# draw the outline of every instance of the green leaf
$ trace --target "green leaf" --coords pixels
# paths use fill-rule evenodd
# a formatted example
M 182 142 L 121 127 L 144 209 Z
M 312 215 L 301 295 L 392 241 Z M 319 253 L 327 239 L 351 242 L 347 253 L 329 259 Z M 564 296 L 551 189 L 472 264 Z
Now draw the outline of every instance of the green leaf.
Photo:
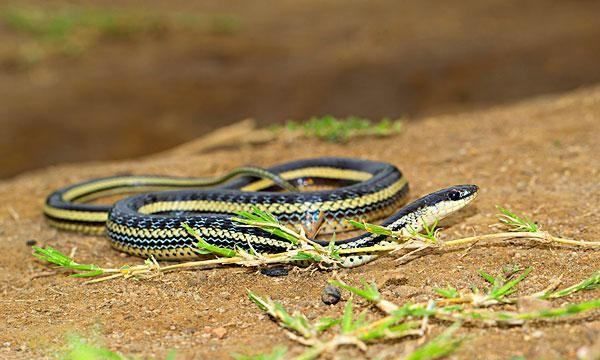
M 197 232 L 186 223 L 181 223 L 182 227 L 191 235 L 194 236 L 197 241 L 197 245 L 198 249 L 194 249 L 200 254 L 214 254 L 220 256 L 229 258 L 234 257 L 237 255 L 236 251 L 229 249 L 210 244 L 203 239 Z
M 263 299 L 259 296 L 247 289 L 247 293 L 249 297 L 260 309 L 264 311 L 268 311 L 269 307 L 269 303 L 268 301 Z
M 320 262 L 322 259 L 322 257 L 316 254 L 301 251 L 290 258 L 293 260 L 301 261 Z
M 459 323 L 455 323 L 446 330 L 440 335 L 426 343 L 405 357 L 405 360 L 428 360 L 439 359 L 448 355 L 453 352 L 459 347 L 463 340 L 462 338 L 454 338 L 453 335 L 461 325 Z
M 232 357 L 236 360 L 281 360 L 286 358 L 287 348 L 281 346 L 277 346 L 269 353 L 260 354 L 252 355 L 232 354 Z
M 482 270 L 479 270 L 478 272 L 481 277 L 488 282 L 492 284 L 493 284 L 496 282 L 496 278 L 495 278 L 491 275 Z
M 434 292 L 441 296 L 445 298 L 452 299 L 458 298 L 461 296 L 460 295 L 456 288 L 452 287 L 453 286 L 449 286 L 446 288 L 436 288 L 435 287 Z
M 100 269 L 98 270 L 97 270 L 81 273 L 72 274 L 70 275 L 71 277 L 80 278 L 94 277 L 97 276 L 104 274 L 104 271 Z
M 350 297 L 346 303 L 344 309 L 343 315 L 341 321 L 341 330 L 343 334 L 347 334 L 353 330 L 353 308 L 352 297 Z
M 513 212 L 507 209 L 497 205 L 496 207 L 501 212 L 498 216 L 500 222 L 507 226 L 509 231 L 520 232 L 537 232 L 540 230 L 537 224 L 531 220 L 525 217 L 519 216 Z
M 337 318 L 325 317 L 318 319 L 315 325 L 317 332 L 322 332 L 340 323 L 341 319 Z
M 391 236 L 395 235 L 393 231 L 380 225 L 372 224 L 364 222 L 360 222 L 349 219 L 345 221 L 353 226 L 358 229 L 377 235 Z
M 299 244 L 298 236 L 294 234 L 294 232 L 283 225 L 279 223 L 278 219 L 273 215 L 255 206 L 253 206 L 251 211 L 241 211 L 236 213 L 237 217 L 232 217 L 231 220 L 247 226 L 255 227 L 289 241 L 291 244 Z
M 80 264 L 74 261 L 74 260 L 63 253 L 49 246 L 42 248 L 33 245 L 33 256 L 43 261 L 49 262 L 63 268 L 78 272 L 83 271 L 83 274 L 75 274 L 79 277 L 87 277 L 100 275 L 105 272 L 98 266 L 93 264 Z
M 376 284 L 374 282 L 370 284 L 363 280 L 362 281 L 364 288 L 359 288 L 353 287 L 341 281 L 337 280 L 330 280 L 329 283 L 335 286 L 337 286 L 351 292 L 352 293 L 362 297 L 371 302 L 376 302 L 380 301 L 381 297 Z
M 514 290 L 513 288 L 519 283 L 527 277 L 532 270 L 534 268 L 530 267 L 529 267 L 518 277 L 512 280 L 507 282 L 502 286 L 495 291 L 493 295 L 494 297 L 499 298 L 505 297 L 505 296 L 510 294 L 515 291 Z
M 558 290 L 545 295 L 544 294 L 544 298 L 553 299 L 563 297 L 570 295 L 579 291 L 596 289 L 600 287 L 600 271 L 596 271 L 593 275 L 582 281 L 576 284 L 561 290 Z

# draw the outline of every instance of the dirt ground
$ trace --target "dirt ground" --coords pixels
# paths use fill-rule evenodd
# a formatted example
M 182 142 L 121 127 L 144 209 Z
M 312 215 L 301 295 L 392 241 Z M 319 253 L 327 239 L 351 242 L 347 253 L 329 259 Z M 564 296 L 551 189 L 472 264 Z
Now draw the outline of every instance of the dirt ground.
M 6 0 L 0 8 L 27 4 L 49 8 L 74 5 L 118 11 L 157 14 L 183 13 L 203 17 L 196 29 L 172 29 L 124 38 L 106 37 L 76 56 L 50 56 L 33 65 L 23 66 L 17 55 L 30 45 L 31 38 L 0 22 L 0 153 L 9 155 L 0 157 L 0 177 L 7 177 L 29 169 L 70 161 L 121 159 L 159 151 L 202 135 L 215 128 L 251 116 L 264 124 L 328 114 L 394 118 L 453 113 L 524 99 L 533 95 L 561 92 L 600 82 L 599 1 L 507 0 L 461 0 L 444 7 L 436 0 L 407 1 L 379 0 L 230 1 L 210 0 L 199 1 L 129 0 L 110 1 Z M 228 16 L 234 27 L 227 33 L 206 31 L 205 23 L 215 16 Z
M 391 162 L 399 166 L 410 180 L 412 198 L 452 184 L 475 183 L 482 188 L 476 203 L 449 222 L 443 233 L 446 238 L 492 232 L 496 203 L 535 218 L 545 230 L 566 237 L 597 241 L 600 237 L 600 141 L 600 88 L 589 88 L 562 96 L 541 98 L 514 105 L 455 115 L 431 117 L 408 125 L 400 135 L 383 139 L 357 139 L 346 145 L 324 143 L 313 140 L 276 141 L 264 144 L 116 162 L 63 165 L 32 172 L 0 183 L 0 316 L 0 358 L 44 358 L 64 343 L 66 334 L 74 332 L 103 339 L 110 348 L 129 354 L 163 357 L 169 349 L 176 349 L 181 359 L 226 358 L 231 352 L 254 353 L 282 343 L 295 351 L 300 350 L 246 298 L 246 289 L 277 299 L 291 309 L 300 309 L 312 317 L 340 313 L 344 302 L 329 307 L 321 303 L 320 294 L 331 272 L 291 272 L 287 277 L 271 278 L 248 269 L 234 268 L 178 272 L 145 281 L 115 281 L 85 286 L 79 280 L 53 273 L 50 268 L 33 259 L 27 242 L 34 239 L 38 245 L 51 245 L 67 253 L 75 250 L 77 259 L 106 266 L 117 266 L 141 261 L 113 250 L 106 239 L 57 231 L 46 225 L 40 211 L 45 197 L 53 189 L 83 179 L 120 173 L 187 175 L 200 176 L 220 173 L 245 163 L 266 166 L 294 159 L 330 155 L 352 156 Z M 519 289 L 522 293 L 542 290 L 553 277 L 562 276 L 564 285 L 578 282 L 600 268 L 600 251 L 548 247 L 517 242 L 489 247 L 476 246 L 467 251 L 433 253 L 400 266 L 391 258 L 383 258 L 359 268 L 338 272 L 347 281 L 375 280 L 385 296 L 396 302 L 422 301 L 433 295 L 432 288 L 451 284 L 461 289 L 484 284 L 476 270 L 498 271 L 505 264 L 532 266 L 535 270 Z M 571 321 L 556 321 L 511 328 L 465 328 L 460 331 L 470 337 L 452 358 L 505 359 L 520 355 L 528 359 L 573 359 L 579 348 L 591 345 L 600 338 L 600 316 L 597 312 Z M 346 349 L 336 357 L 391 358 L 417 343 L 413 340 L 374 345 L 364 354 Z M 597 299 L 600 289 L 576 295 L 574 300 Z M 221 339 L 216 334 L 221 327 L 227 330 Z

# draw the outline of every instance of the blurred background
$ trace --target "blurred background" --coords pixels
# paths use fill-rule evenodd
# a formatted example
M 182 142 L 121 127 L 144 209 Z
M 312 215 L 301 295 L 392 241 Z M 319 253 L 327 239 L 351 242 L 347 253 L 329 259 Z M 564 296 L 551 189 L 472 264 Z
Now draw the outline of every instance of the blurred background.
M 600 81 L 600 1 L 592 0 L 463 0 L 450 3 L 439 1 L 343 0 L 217 1 L 151 0 L 29 1 L 1 1 L 0 14 L 0 179 L 13 176 L 23 171 L 61 162 L 125 158 L 159 151 L 203 135 L 213 129 L 251 116 L 264 125 L 322 115 L 404 118 L 414 122 L 427 115 L 467 111 L 520 100 L 542 94 L 562 92 Z

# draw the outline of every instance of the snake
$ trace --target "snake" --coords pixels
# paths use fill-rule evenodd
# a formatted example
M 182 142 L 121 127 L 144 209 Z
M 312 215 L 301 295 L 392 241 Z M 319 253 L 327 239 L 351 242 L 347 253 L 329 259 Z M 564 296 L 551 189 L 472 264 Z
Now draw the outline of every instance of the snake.
M 389 230 L 404 233 L 420 231 L 466 206 L 476 198 L 479 189 L 475 184 L 455 185 L 433 192 L 406 204 L 409 187 L 408 180 L 394 164 L 364 159 L 337 157 L 319 157 L 288 162 L 265 169 L 257 167 L 240 167 L 220 177 L 198 178 L 166 176 L 124 175 L 93 179 L 64 187 L 53 192 L 46 199 L 44 213 L 50 225 L 60 229 L 95 235 L 107 234 L 113 247 L 129 254 L 145 258 L 153 257 L 158 260 L 186 260 L 198 258 L 197 240 L 184 229 L 184 224 L 190 225 L 209 244 L 231 249 L 237 248 L 264 254 L 279 253 L 291 250 L 295 245 L 261 228 L 244 226 L 233 219 L 239 212 L 257 209 L 270 213 L 284 225 L 309 228 L 319 221 L 319 237 L 313 240 L 324 246 L 329 245 L 328 234 L 342 234 L 356 229 L 346 220 L 377 223 Z M 390 244 L 390 238 L 384 235 L 367 232 L 334 241 L 336 249 L 355 249 Z M 378 256 L 374 253 L 365 253 L 342 256 L 341 267 L 353 267 L 367 263 Z M 99 204 L 97 200 L 115 196 L 123 197 L 112 204 Z

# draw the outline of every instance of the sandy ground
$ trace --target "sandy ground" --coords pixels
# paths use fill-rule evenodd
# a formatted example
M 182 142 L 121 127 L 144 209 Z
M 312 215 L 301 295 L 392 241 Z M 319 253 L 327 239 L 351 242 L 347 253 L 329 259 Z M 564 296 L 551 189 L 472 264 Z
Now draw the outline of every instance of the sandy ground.
M 329 307 L 321 303 L 320 293 L 331 273 L 292 272 L 287 277 L 270 278 L 251 270 L 236 268 L 178 272 L 145 281 L 113 281 L 85 287 L 79 280 L 50 272 L 50 268 L 34 260 L 26 241 L 35 240 L 38 245 L 51 245 L 65 252 L 75 251 L 78 259 L 111 267 L 141 260 L 125 256 L 110 248 L 107 239 L 60 232 L 48 227 L 40 212 L 45 197 L 53 189 L 83 179 L 125 172 L 199 176 L 219 173 L 246 163 L 266 166 L 294 159 L 328 155 L 361 157 L 396 163 L 406 174 L 412 186 L 412 198 L 452 184 L 475 183 L 481 187 L 481 194 L 475 204 L 448 223 L 443 233 L 446 238 L 495 231 L 488 227 L 495 223 L 495 204 L 500 204 L 535 218 L 546 230 L 562 236 L 597 241 L 600 237 L 600 141 L 600 88 L 589 88 L 559 97 L 547 97 L 485 111 L 429 118 L 407 125 L 402 134 L 387 139 L 358 139 L 347 145 L 327 144 L 314 140 L 276 141 L 262 145 L 249 145 L 198 153 L 119 162 L 64 165 L 28 173 L 0 184 L 0 319 L 0 358 L 42 358 L 65 343 L 65 334 L 72 332 L 100 337 L 112 348 L 126 353 L 162 357 L 170 349 L 177 349 L 180 358 L 227 358 L 229 353 L 262 351 L 281 343 L 297 351 L 297 347 L 245 297 L 246 289 L 281 300 L 288 308 L 304 310 L 310 317 L 340 313 L 344 302 Z M 475 247 L 468 251 L 434 253 L 400 266 L 388 257 L 359 268 L 340 271 L 340 276 L 348 281 L 375 280 L 385 296 L 396 302 L 421 301 L 432 296 L 432 288 L 450 283 L 459 288 L 484 284 L 475 272 L 480 268 L 493 272 L 508 264 L 534 267 L 534 271 L 519 289 L 523 292 L 541 291 L 553 277 L 563 275 L 564 284 L 574 283 L 593 273 L 600 265 L 599 251 L 544 247 L 517 242 L 505 246 Z M 507 359 L 521 354 L 528 359 L 573 359 L 578 348 L 590 345 L 600 337 L 600 314 L 592 313 L 578 320 L 537 323 L 515 328 L 464 328 L 460 332 L 470 336 L 454 358 Z M 414 339 L 371 346 L 365 355 L 349 349 L 337 357 L 391 357 L 416 344 Z M 599 290 L 575 296 L 573 300 L 597 299 Z M 219 327 L 227 330 L 221 339 L 214 333 Z

